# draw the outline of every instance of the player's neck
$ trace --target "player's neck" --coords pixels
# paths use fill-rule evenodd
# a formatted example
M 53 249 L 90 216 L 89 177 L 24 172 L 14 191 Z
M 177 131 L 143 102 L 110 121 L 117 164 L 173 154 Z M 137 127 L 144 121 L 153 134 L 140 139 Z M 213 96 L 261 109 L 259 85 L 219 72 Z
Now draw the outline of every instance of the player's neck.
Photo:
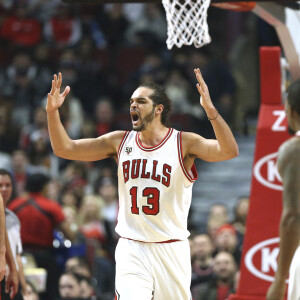
M 165 137 L 167 134 L 169 130 L 169 128 L 165 126 L 161 123 L 158 124 L 154 122 L 152 122 L 152 123 L 148 125 L 146 129 L 140 132 L 140 136 L 139 137 L 142 143 L 145 147 L 151 147 L 155 146 L 161 142 Z

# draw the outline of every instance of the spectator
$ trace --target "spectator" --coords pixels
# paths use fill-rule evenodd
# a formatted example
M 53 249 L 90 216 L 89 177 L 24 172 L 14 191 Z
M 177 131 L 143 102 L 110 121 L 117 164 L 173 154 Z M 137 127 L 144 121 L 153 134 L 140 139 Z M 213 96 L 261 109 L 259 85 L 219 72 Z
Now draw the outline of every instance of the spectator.
M 165 17 L 163 14 L 163 12 L 157 4 L 146 4 L 144 11 L 144 16 L 140 18 L 135 22 L 130 25 L 128 29 L 127 36 L 128 40 L 134 45 L 139 44 L 139 45 L 144 44 L 150 46 L 154 44 L 159 45 L 165 44 L 167 36 L 167 25 Z
M 212 253 L 213 255 L 214 248 L 213 244 L 210 238 L 207 234 L 199 234 L 193 237 L 192 244 L 192 250 L 193 254 L 192 261 L 192 275 L 191 288 L 193 293 L 194 288 L 196 285 L 196 290 L 198 285 L 204 282 L 208 281 L 212 279 L 213 269 L 213 258 Z
M 23 250 L 22 246 L 20 228 L 20 222 L 18 218 L 12 211 L 5 207 L 5 215 L 6 227 L 10 245 L 15 262 L 18 273 L 21 289 L 14 298 L 16 300 L 23 300 L 22 295 L 26 297 L 27 293 L 26 284 L 21 256 Z M 4 202 L 5 206 L 6 206 L 11 199 L 13 191 L 13 183 L 11 175 L 8 171 L 4 169 L 0 169 L 0 192 Z M 4 300 L 9 298 L 9 294 L 4 292 L 4 286 L 1 290 L 1 294 Z
M 16 196 L 21 196 L 25 191 L 25 186 L 28 175 L 32 173 L 32 169 L 28 161 L 28 158 L 26 154 L 23 150 L 17 150 L 12 153 L 11 166 L 11 172 L 15 186 L 15 190 Z
M 246 221 L 248 212 L 249 204 L 249 198 L 247 197 L 240 197 L 238 200 L 236 205 L 234 209 L 234 219 L 232 223 L 233 225 L 236 229 L 242 242 L 242 239 L 245 233 L 246 227 Z
M 113 232 L 117 221 L 118 203 L 117 187 L 114 181 L 110 178 L 103 178 L 100 182 L 96 191 L 100 195 L 104 202 L 104 205 L 102 209 L 102 215 L 105 221 L 106 220 L 110 224 L 111 232 Z
M 239 265 L 241 256 L 241 249 L 240 249 L 238 244 L 237 233 L 234 227 L 230 224 L 224 224 L 217 230 L 215 242 L 216 252 L 220 252 L 223 251 L 231 253 L 233 255 L 237 265 Z
M 219 203 L 211 206 L 209 212 L 209 219 L 216 218 L 221 220 L 225 223 L 228 223 L 229 221 L 228 210 L 226 206 L 223 204 Z
M 122 4 L 114 4 L 107 7 L 106 11 L 103 15 L 99 16 L 100 27 L 103 31 L 107 41 L 108 47 L 113 47 L 124 44 L 124 34 L 128 26 L 128 21 L 125 17 L 123 13 L 123 8 Z
M 25 297 L 24 295 L 24 300 L 39 300 L 40 298 L 40 297 L 36 289 L 32 283 L 30 281 L 26 281 L 26 287 L 27 293 Z
M 80 281 L 80 294 L 82 299 L 91 299 L 96 300 L 95 291 L 93 286 L 92 281 L 90 278 L 83 276 L 82 277 Z
M 114 110 L 111 99 L 107 98 L 101 98 L 96 105 L 95 113 L 96 117 L 97 135 L 100 136 L 109 132 L 120 129 L 116 127 L 116 121 L 114 117 Z
M 36 173 L 31 175 L 27 178 L 26 185 L 27 196 L 20 197 L 15 199 L 9 204 L 9 208 L 16 213 L 20 220 L 21 224 L 21 234 L 24 250 L 32 254 L 33 254 L 38 266 L 47 269 L 48 273 L 47 280 L 47 289 L 45 299 L 52 300 L 56 295 L 55 287 L 57 286 L 57 275 L 58 275 L 56 263 L 53 254 L 53 250 L 52 246 L 54 229 L 57 228 L 63 232 L 65 236 L 72 240 L 76 237 L 69 227 L 69 225 L 65 221 L 65 217 L 61 208 L 58 204 L 44 196 L 47 192 L 47 185 L 50 178 L 43 174 Z M 29 214 L 32 218 L 27 218 Z
M 27 4 L 25 0 L 14 1 L 14 13 L 5 20 L 2 26 L 1 31 L 1 36 L 12 44 L 19 46 L 31 47 L 37 44 L 41 40 L 42 34 L 42 28 L 40 23 L 29 15 L 29 10 Z
M 7 68 L 5 73 L 5 77 L 3 82 L 3 86 L 9 86 L 13 89 L 14 93 L 14 101 L 15 99 L 14 108 L 12 111 L 12 121 L 19 126 L 23 126 L 29 123 L 31 116 L 31 110 L 35 108 L 40 102 L 40 99 L 37 99 L 37 87 L 34 83 L 37 75 L 37 68 L 29 53 L 29 50 L 18 50 L 13 56 L 12 61 Z
M 225 300 L 233 292 L 235 273 L 236 275 L 236 264 L 233 257 L 230 253 L 225 252 L 221 252 L 216 255 L 214 262 L 213 269 L 215 277 L 212 281 L 202 284 L 200 287 L 198 295 L 193 299 L 197 300 Z
M 7 107 L 5 106 L 0 106 L 0 150 L 1 152 L 10 153 L 18 148 L 19 129 L 15 124 L 11 118 L 11 114 Z
M 100 246 L 106 242 L 106 232 L 104 224 L 102 218 L 102 208 L 104 204 L 102 198 L 92 195 L 88 195 L 83 198 L 79 213 L 79 229 L 84 236 L 88 239 L 92 239 L 98 242 Z
M 44 27 L 44 36 L 47 41 L 61 48 L 76 45 L 80 40 L 82 36 L 81 22 L 79 18 L 72 12 L 72 7 L 62 3 L 57 8 L 54 16 L 45 22 Z
M 60 298 L 63 299 L 77 299 L 81 298 L 80 277 L 80 275 L 78 275 L 72 272 L 65 272 L 60 276 L 59 281 L 59 290 Z
M 33 123 L 27 125 L 22 128 L 20 135 L 20 140 L 19 144 L 22 149 L 24 150 L 28 150 L 31 141 L 31 137 L 34 133 L 35 132 L 39 131 L 44 138 L 49 140 L 49 138 L 47 126 L 47 119 L 45 109 L 40 106 L 36 108 L 34 112 Z
M 38 293 L 36 289 L 33 284 L 29 281 L 26 281 L 26 287 L 27 293 L 25 297 L 24 295 L 24 300 L 39 300 L 40 298 Z

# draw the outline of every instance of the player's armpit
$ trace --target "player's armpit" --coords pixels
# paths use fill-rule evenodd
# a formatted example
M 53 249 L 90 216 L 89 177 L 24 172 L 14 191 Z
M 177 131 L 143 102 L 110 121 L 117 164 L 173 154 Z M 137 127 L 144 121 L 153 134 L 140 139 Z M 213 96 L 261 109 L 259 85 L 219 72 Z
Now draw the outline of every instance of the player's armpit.
M 221 149 L 218 141 L 214 139 L 206 139 L 199 135 L 194 133 L 188 132 L 182 132 L 182 141 L 183 155 L 184 157 L 189 156 L 196 157 L 194 158 L 199 158 L 206 161 L 211 162 L 221 161 L 231 159 L 236 156 L 231 153 Z

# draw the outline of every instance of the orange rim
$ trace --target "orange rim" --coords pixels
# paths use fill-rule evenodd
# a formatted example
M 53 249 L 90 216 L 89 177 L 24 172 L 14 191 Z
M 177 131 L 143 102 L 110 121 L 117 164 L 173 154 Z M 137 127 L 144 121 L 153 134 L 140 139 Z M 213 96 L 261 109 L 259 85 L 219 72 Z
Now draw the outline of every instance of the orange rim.
M 232 2 L 216 3 L 212 3 L 213 6 L 223 9 L 235 11 L 249 11 L 255 8 L 256 4 L 256 2 L 250 2 L 243 1 L 239 2 Z

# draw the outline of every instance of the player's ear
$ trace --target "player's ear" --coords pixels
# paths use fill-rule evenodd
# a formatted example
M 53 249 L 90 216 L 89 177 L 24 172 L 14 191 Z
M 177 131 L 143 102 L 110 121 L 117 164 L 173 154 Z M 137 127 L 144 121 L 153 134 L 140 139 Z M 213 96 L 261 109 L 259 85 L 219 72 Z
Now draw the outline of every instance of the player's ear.
M 159 104 L 155 106 L 155 114 L 161 114 L 163 112 L 164 108 L 165 107 L 161 104 Z

